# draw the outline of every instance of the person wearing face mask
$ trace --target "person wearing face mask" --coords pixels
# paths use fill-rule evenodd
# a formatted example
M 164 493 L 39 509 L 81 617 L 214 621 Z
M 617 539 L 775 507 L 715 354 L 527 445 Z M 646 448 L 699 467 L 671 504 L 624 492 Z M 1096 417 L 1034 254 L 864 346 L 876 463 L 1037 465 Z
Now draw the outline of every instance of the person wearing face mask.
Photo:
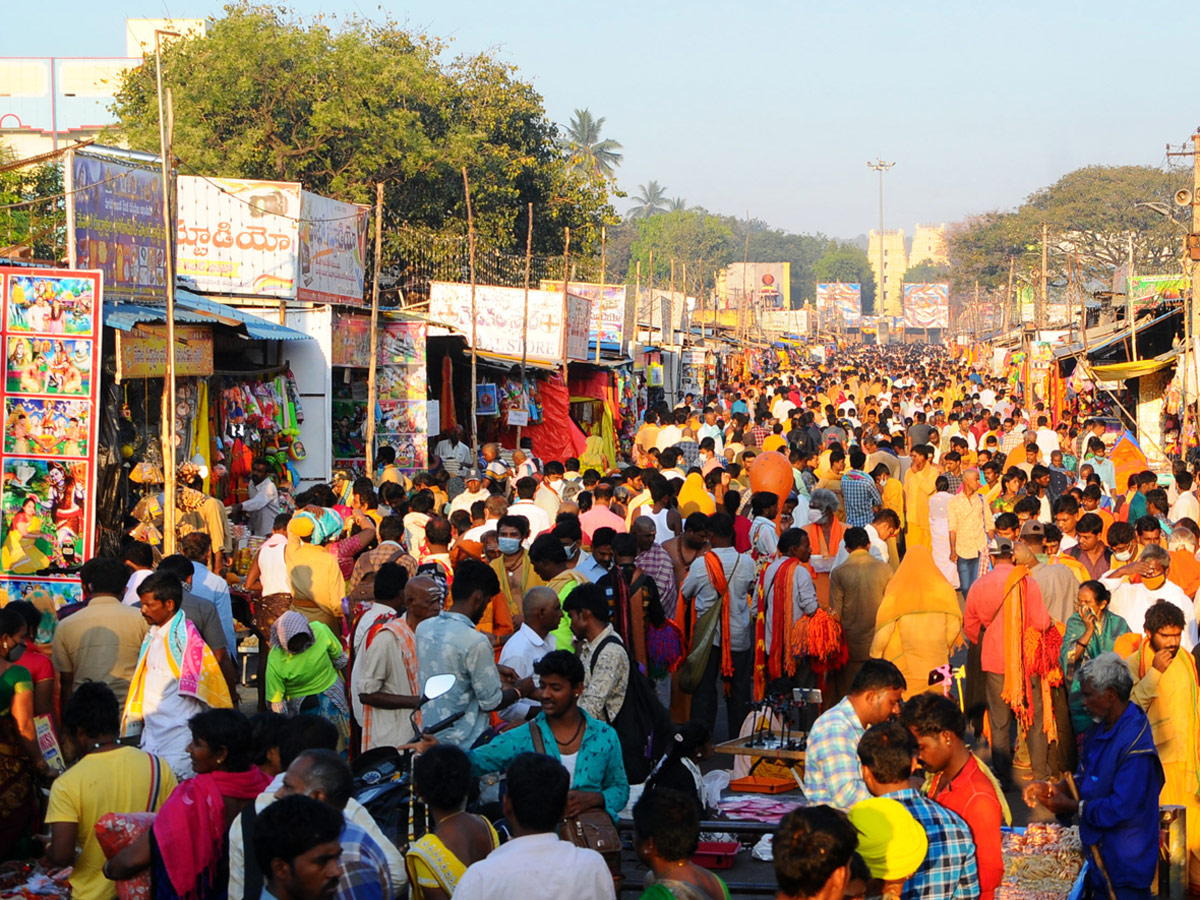
M 568 553 L 556 533 L 541 535 L 535 538 L 528 552 L 531 564 L 538 577 L 556 594 L 561 604 L 575 587 L 581 584 L 590 583 L 590 579 L 576 569 L 568 567 Z M 553 632 L 556 648 L 564 650 L 571 650 L 573 638 L 569 621 L 565 616 Z
M 519 516 L 503 516 L 497 523 L 498 544 L 501 556 L 490 562 L 490 566 L 497 573 L 501 589 L 514 625 L 519 623 L 522 599 L 529 590 L 545 584 L 534 569 L 524 545 L 528 532 L 528 520 Z
M 1197 642 L 1197 620 L 1192 600 L 1167 577 L 1171 561 L 1168 551 L 1155 543 L 1144 547 L 1137 560 L 1122 566 L 1107 574 L 1100 580 L 1112 593 L 1111 610 L 1128 622 L 1141 622 L 1152 605 L 1159 602 L 1170 602 L 1184 612 L 1186 623 L 1182 638 L 1182 646 L 1190 652 Z
M 837 548 L 844 538 L 845 525 L 835 517 L 839 504 L 838 494 L 818 487 L 810 497 L 810 509 L 807 523 L 802 523 L 808 533 L 812 550 L 812 565 L 817 572 L 816 587 L 818 598 L 822 606 L 828 606 L 830 590 L 830 572 Z
M 543 478 L 534 495 L 534 503 L 544 511 L 550 521 L 554 521 L 562 502 L 562 491 L 565 468 L 562 463 L 555 459 L 546 463 L 543 469 Z

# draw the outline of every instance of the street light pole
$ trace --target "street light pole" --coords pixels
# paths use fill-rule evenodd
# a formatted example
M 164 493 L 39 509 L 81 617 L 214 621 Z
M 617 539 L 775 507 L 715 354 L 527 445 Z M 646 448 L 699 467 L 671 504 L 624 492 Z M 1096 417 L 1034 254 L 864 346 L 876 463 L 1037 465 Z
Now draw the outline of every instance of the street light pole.
M 879 245 L 878 249 L 879 265 L 879 295 L 876 310 L 877 315 L 885 314 L 884 301 L 886 290 L 884 276 L 884 257 L 883 242 L 884 232 L 883 179 L 884 173 L 894 167 L 895 162 L 885 162 L 878 156 L 876 161 L 867 163 L 868 167 L 879 174 L 879 228 L 878 235 Z

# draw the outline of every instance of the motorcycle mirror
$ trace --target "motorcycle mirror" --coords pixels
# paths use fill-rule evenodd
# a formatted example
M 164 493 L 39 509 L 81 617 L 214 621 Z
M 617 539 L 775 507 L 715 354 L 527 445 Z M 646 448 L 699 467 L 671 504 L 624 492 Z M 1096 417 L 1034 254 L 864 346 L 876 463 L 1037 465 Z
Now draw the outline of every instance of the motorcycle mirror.
M 456 676 L 450 673 L 431 676 L 425 683 L 422 703 L 435 699 L 449 692 L 454 686 L 456 682 Z

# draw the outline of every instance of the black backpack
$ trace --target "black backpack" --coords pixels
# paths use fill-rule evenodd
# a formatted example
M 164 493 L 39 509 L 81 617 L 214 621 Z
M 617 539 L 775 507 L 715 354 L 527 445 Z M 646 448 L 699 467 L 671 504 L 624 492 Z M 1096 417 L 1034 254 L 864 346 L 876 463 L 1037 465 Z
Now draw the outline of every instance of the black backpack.
M 627 779 L 630 784 L 642 784 L 652 771 L 655 761 L 661 757 L 674 733 L 674 727 L 666 710 L 656 696 L 652 682 L 640 669 L 619 637 L 611 634 L 602 641 L 591 655 L 590 668 L 593 672 L 602 649 L 610 643 L 620 644 L 629 661 L 629 679 L 622 705 L 611 723 L 619 738 Z

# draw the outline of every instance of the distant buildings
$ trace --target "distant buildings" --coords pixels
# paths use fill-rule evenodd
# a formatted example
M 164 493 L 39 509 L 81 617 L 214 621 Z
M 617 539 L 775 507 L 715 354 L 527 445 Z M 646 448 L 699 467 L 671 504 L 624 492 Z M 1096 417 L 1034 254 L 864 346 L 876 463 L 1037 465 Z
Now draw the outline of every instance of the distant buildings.
M 949 264 L 945 225 L 924 225 L 916 224 L 910 246 L 906 240 L 904 229 L 887 230 L 883 231 L 883 286 L 880 285 L 880 237 L 878 232 L 873 230 L 869 233 L 868 248 L 868 258 L 875 276 L 876 297 L 883 300 L 876 300 L 876 313 L 888 316 L 903 316 L 903 278 L 908 269 L 924 263 L 944 266 Z
M 109 110 L 123 71 L 141 64 L 145 54 L 153 54 L 156 29 L 203 36 L 206 31 L 204 19 L 127 19 L 125 25 L 125 55 L 85 57 L 0 57 L 0 142 L 9 146 L 22 158 L 37 155 L 95 135 L 115 122 Z

